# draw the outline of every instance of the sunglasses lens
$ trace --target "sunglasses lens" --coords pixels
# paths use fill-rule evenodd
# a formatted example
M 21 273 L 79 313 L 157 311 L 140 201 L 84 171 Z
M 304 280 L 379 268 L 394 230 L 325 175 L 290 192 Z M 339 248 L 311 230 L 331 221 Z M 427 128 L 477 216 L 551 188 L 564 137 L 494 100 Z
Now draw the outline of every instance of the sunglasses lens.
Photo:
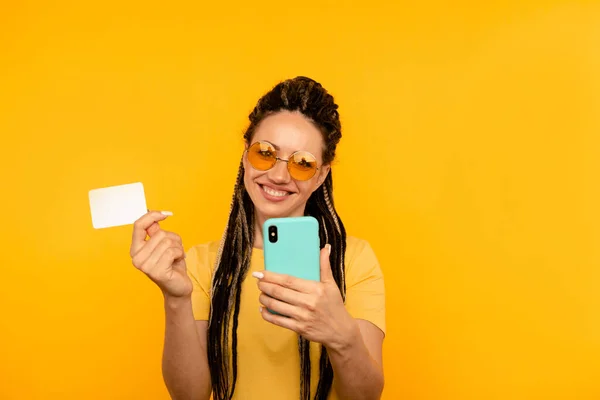
M 263 171 L 267 170 L 273 167 L 276 161 L 276 153 L 274 148 L 270 144 L 262 142 L 257 142 L 251 146 L 248 150 L 248 160 L 255 169 Z
M 298 152 L 293 155 L 289 161 L 289 170 L 290 174 L 294 179 L 299 180 L 307 180 L 312 178 L 315 174 L 317 170 L 317 163 L 315 157 L 311 154 L 307 152 Z

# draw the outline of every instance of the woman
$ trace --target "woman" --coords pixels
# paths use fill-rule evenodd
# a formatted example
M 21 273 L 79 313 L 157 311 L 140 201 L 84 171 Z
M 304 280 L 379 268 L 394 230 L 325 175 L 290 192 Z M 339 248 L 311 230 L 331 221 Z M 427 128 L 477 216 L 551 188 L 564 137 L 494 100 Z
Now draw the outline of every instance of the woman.
M 348 236 L 333 204 L 331 166 L 341 134 L 339 115 L 333 97 L 318 83 L 304 76 L 281 82 L 260 99 L 249 117 L 250 124 L 244 136 L 246 144 L 236 181 L 229 219 L 222 240 L 194 246 L 185 254 L 180 236 L 161 229 L 158 223 L 170 214 L 153 211 L 140 218 L 134 226 L 131 250 L 132 262 L 160 287 L 164 295 L 166 325 L 162 376 L 173 399 L 209 399 L 211 392 L 214 399 L 379 399 L 383 390 L 382 347 L 385 329 L 385 307 L 383 277 L 375 255 L 366 241 Z M 321 247 L 321 282 L 315 282 L 264 271 L 262 224 L 267 218 L 311 215 L 319 221 Z M 271 314 L 266 307 L 283 315 Z

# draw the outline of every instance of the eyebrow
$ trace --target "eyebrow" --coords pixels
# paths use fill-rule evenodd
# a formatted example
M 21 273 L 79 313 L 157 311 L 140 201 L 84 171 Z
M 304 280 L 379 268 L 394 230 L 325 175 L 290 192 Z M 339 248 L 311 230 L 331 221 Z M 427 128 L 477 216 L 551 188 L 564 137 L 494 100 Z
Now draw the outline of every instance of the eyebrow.
M 276 150 L 278 150 L 279 152 L 280 148 L 278 145 L 277 145 L 269 141 L 265 141 L 267 140 L 264 141 L 272 145 L 275 149 Z
M 266 140 L 262 140 L 262 142 L 266 142 L 272 145 L 276 151 L 280 151 L 281 150 L 279 146 L 271 142 Z M 299 151 L 306 151 L 304 150 L 296 150 Z M 312 156 L 312 153 L 311 152 L 307 152 L 310 153 Z M 313 155 L 313 157 L 314 157 L 316 158 L 317 157 Z M 293 153 L 296 151 L 292 152 Z

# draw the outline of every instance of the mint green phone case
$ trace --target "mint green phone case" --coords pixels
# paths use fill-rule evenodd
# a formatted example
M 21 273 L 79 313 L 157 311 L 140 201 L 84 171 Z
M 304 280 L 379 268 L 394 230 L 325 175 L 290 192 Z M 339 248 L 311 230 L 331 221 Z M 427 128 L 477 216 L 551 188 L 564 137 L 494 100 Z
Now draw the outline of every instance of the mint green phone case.
M 266 220 L 263 226 L 264 250 L 264 261 L 266 270 L 289 275 L 308 280 L 320 281 L 320 250 L 319 227 L 316 219 L 309 216 L 302 217 L 275 218 Z M 275 226 L 277 230 L 277 241 L 274 243 L 269 240 L 269 226 Z

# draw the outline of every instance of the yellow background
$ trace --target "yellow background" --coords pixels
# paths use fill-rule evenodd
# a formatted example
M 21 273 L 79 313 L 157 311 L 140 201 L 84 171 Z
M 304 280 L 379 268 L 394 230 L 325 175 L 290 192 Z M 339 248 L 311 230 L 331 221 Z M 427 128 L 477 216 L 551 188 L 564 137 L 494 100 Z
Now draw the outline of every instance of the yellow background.
M 167 399 L 160 372 L 164 314 L 158 289 L 130 265 L 128 254 L 130 227 L 92 230 L 87 193 L 92 188 L 143 181 L 149 208 L 175 211 L 164 227 L 182 234 L 186 247 L 219 237 L 226 218 L 248 114 L 258 97 L 281 79 L 304 74 L 323 82 L 340 104 L 344 134 L 335 166 L 335 200 L 350 234 L 370 240 L 381 262 L 386 277 L 389 332 L 385 342 L 386 399 L 600 399 L 600 57 L 600 6 L 598 2 L 552 1 L 537 2 L 337 1 L 294 2 L 112 2 L 5 2 L 0 9 L 1 244 L 0 399 Z

